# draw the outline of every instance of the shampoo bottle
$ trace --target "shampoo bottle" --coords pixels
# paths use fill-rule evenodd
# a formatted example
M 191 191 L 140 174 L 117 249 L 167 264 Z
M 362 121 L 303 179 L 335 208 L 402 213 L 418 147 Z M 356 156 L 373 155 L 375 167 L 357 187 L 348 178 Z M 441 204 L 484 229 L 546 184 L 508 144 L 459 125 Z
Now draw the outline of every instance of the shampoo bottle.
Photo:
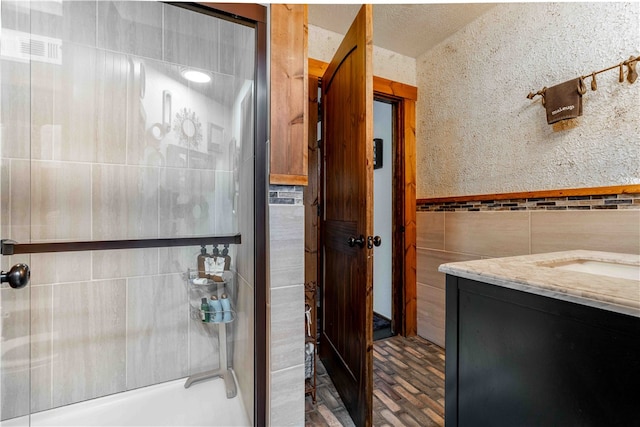
M 225 243 L 224 248 L 221 252 L 222 257 L 223 255 L 224 261 L 223 265 L 224 263 L 223 271 L 229 271 L 229 267 L 231 266 L 231 258 L 229 255 L 229 245 Z M 219 275 L 222 276 L 222 274 Z
M 217 296 L 213 295 L 212 295 L 210 299 L 210 303 L 209 304 L 211 313 L 215 313 L 212 318 L 211 321 L 215 323 L 220 323 L 223 319 L 223 309 L 220 300 L 218 300 Z
M 205 268 L 206 259 L 208 258 L 205 245 L 202 245 L 200 255 L 198 255 L 197 259 L 198 277 L 202 278 L 206 277 Z
M 206 322 L 204 323 L 210 322 L 210 308 L 206 298 L 202 298 L 201 301 L 201 308 L 200 306 L 201 314 L 201 318 L 202 322 Z
M 226 294 L 222 294 L 220 301 L 222 307 L 223 313 L 223 317 L 222 321 L 226 323 L 231 321 L 233 316 L 232 312 L 231 311 L 231 306 L 228 298 Z

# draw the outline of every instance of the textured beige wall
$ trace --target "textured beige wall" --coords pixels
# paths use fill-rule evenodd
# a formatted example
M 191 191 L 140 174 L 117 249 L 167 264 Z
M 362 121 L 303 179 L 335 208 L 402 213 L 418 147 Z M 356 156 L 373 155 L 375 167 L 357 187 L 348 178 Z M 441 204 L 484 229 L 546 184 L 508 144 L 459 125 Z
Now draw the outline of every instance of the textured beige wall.
M 373 61 L 374 75 L 410 85 L 416 86 L 416 60 L 414 59 L 389 50 L 374 46 L 374 56 Z M 309 25 L 309 35 L 308 50 L 310 58 L 317 59 L 325 62 L 329 62 L 337 49 L 343 37 L 343 35 L 311 25 Z
M 628 3 L 540 3 L 500 4 L 442 43 L 417 59 L 417 82 L 420 98 L 417 104 L 417 198 L 617 185 L 640 183 L 640 82 L 619 84 L 616 70 L 598 75 L 598 92 L 588 91 L 583 98 L 583 114 L 576 129 L 555 133 L 546 122 L 545 112 L 538 96 L 534 102 L 526 98 L 526 94 L 612 65 L 640 52 L 640 2 Z

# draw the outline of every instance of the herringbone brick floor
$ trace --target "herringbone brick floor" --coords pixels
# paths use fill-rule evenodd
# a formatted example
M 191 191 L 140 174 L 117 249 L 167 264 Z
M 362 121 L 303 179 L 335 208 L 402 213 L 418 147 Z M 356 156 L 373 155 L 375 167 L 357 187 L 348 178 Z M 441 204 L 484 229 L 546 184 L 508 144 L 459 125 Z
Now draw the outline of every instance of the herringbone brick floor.
M 374 384 L 373 407 L 373 425 L 382 427 L 391 426 L 414 426 L 421 427 L 444 426 L 444 367 L 445 355 L 443 349 L 419 337 L 406 338 L 397 336 L 383 340 L 374 342 Z M 314 426 L 349 427 L 354 425 L 323 366 L 318 359 L 317 376 L 317 400 L 314 406 L 310 396 L 306 396 L 306 426 Z

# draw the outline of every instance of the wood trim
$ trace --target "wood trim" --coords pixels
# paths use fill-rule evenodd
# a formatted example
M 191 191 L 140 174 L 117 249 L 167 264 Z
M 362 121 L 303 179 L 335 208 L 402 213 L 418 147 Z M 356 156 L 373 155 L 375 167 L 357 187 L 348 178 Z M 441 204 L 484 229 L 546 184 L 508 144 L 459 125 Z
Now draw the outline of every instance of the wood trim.
M 374 94 L 396 101 L 399 109 L 399 118 L 402 122 L 395 125 L 398 130 L 397 142 L 402 152 L 395 155 L 402 155 L 403 162 L 397 162 L 402 170 L 398 172 L 396 176 L 402 183 L 403 188 L 397 188 L 397 194 L 404 199 L 404 211 L 400 212 L 394 208 L 401 216 L 401 220 L 405 230 L 401 240 L 404 252 L 403 272 L 404 286 L 399 295 L 403 311 L 402 316 L 403 320 L 399 326 L 399 333 L 404 336 L 413 336 L 417 334 L 416 235 L 416 169 L 415 102 L 417 98 L 417 88 L 409 85 L 374 76 L 373 81 Z M 321 79 L 329 65 L 325 62 L 309 57 L 308 62 L 309 78 Z
M 417 88 L 409 85 L 397 82 L 380 77 L 374 77 L 374 92 L 381 93 L 386 95 L 414 101 L 417 100 Z
M 373 76 L 373 89 L 375 93 L 414 101 L 417 100 L 417 88 L 406 84 L 379 77 Z M 326 70 L 329 64 L 319 60 L 311 58 L 309 58 L 308 62 L 309 78 L 321 78 Z
M 392 299 L 392 331 L 405 337 L 405 276 L 405 268 L 406 262 L 404 258 L 405 250 L 405 207 L 404 202 L 405 198 L 404 143 L 404 109 L 402 101 L 376 96 L 375 100 L 381 102 L 389 102 L 392 106 L 392 154 L 392 222 L 391 226 L 392 266 L 392 287 L 391 291 Z
M 308 183 L 308 175 L 277 174 L 271 173 L 269 177 L 270 184 L 277 185 L 295 185 L 306 186 Z
M 416 241 L 417 237 L 416 226 L 416 143 L 415 118 L 416 114 L 415 101 L 406 99 L 402 103 L 404 109 L 402 116 L 404 131 L 404 160 L 403 165 L 404 171 L 404 240 L 404 315 L 403 336 L 413 336 L 417 334 L 417 278 Z
M 270 103 L 271 113 L 270 155 L 271 184 L 306 185 L 307 179 L 302 180 L 299 176 L 306 176 L 308 172 L 307 146 L 308 88 L 307 80 L 308 68 L 307 52 L 308 28 L 307 24 L 308 14 L 307 5 L 282 4 L 271 4 L 270 15 L 271 30 L 270 53 L 271 58 L 270 71 L 271 92 Z
M 373 76 L 374 93 L 376 97 L 385 98 L 397 104 L 399 123 L 395 124 L 398 134 L 397 141 L 399 148 L 398 156 L 402 155 L 403 162 L 397 161 L 400 170 L 394 178 L 399 178 L 397 193 L 404 201 L 403 209 L 393 208 L 405 229 L 403 234 L 401 251 L 404 259 L 402 275 L 404 284 L 402 291 L 398 293 L 402 310 L 401 316 L 404 320 L 396 323 L 399 327 L 398 332 L 404 336 L 413 336 L 417 334 L 416 230 L 416 167 L 415 100 L 417 100 L 417 88 L 412 86 Z M 308 69 L 309 79 L 321 79 L 329 64 L 313 58 L 308 58 Z
M 320 79 L 324 74 L 329 64 L 325 62 L 311 58 L 308 58 L 308 69 L 309 79 L 313 78 Z
M 551 190 L 547 190 L 524 192 L 502 193 L 461 196 L 428 198 L 416 199 L 418 205 L 422 204 L 435 203 L 458 202 L 492 200 L 505 200 L 535 198 L 547 198 L 577 196 L 598 195 L 625 194 L 636 194 L 640 193 L 640 184 L 629 184 L 631 185 L 579 188 Z
M 403 259 L 400 271 L 396 271 L 395 264 L 392 276 L 394 281 L 392 295 L 394 307 L 393 318 L 395 330 L 403 336 L 413 336 L 417 334 L 417 312 L 416 237 L 416 166 L 415 101 L 375 92 L 375 99 L 390 101 L 396 106 L 397 110 L 394 114 L 394 131 L 396 135 L 396 144 L 394 154 L 394 204 L 393 208 L 394 222 L 392 231 L 395 242 L 392 253 L 395 259 Z M 400 283 L 399 288 L 395 285 L 397 279 Z M 400 226 L 404 227 L 404 231 L 399 230 Z
M 318 106 L 318 81 L 313 79 L 309 79 L 309 114 L 308 135 L 309 167 L 308 185 L 304 192 L 305 224 L 305 286 L 312 285 L 315 287 L 320 283 L 318 278 L 319 270 L 319 217 L 318 213 L 319 199 L 319 181 L 320 152 L 317 140 Z M 312 327 L 317 328 L 317 324 L 314 322 Z M 312 312 L 316 312 L 315 305 Z

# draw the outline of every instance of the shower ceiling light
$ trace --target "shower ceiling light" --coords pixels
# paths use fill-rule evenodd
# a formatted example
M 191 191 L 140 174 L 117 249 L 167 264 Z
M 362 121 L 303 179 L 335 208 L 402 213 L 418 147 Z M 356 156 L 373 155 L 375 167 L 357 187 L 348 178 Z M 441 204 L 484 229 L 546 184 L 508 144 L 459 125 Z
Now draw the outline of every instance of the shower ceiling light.
M 206 83 L 211 81 L 211 76 L 204 72 L 191 69 L 183 69 L 180 74 L 186 79 L 192 82 L 199 83 Z

